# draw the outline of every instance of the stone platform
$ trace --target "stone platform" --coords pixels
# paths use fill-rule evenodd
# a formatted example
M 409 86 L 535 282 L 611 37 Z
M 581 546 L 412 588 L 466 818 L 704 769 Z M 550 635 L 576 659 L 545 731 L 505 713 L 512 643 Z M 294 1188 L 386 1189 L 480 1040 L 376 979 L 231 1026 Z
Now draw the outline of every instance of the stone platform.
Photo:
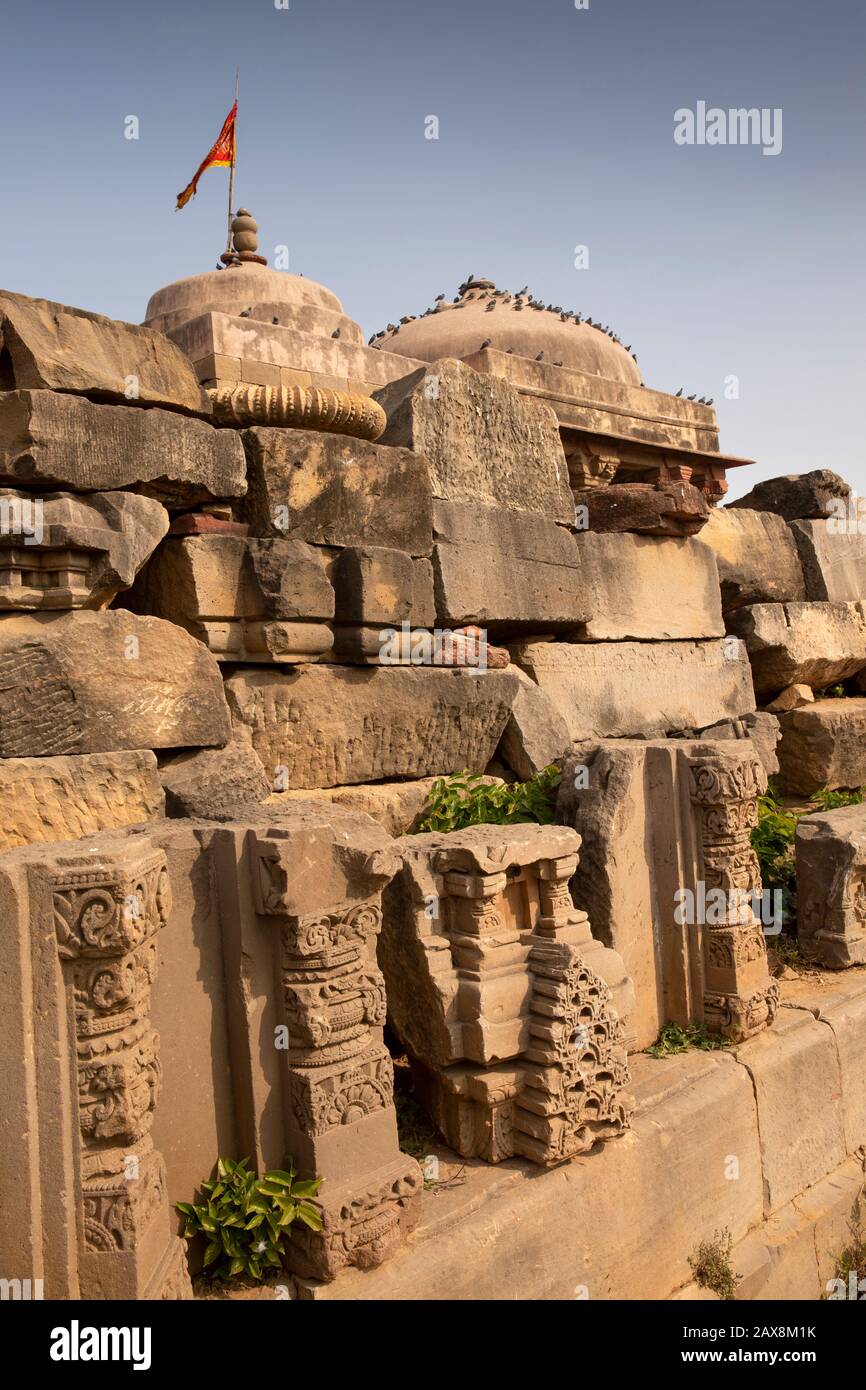
M 726 1227 L 731 1233 L 739 1299 L 820 1299 L 856 1218 L 863 1224 L 864 1146 L 866 1142 L 866 969 L 855 968 L 841 979 L 830 974 L 809 974 L 783 985 L 783 1005 L 772 1028 L 729 1052 L 691 1052 L 659 1061 L 644 1055 L 631 1059 L 637 1110 L 629 1134 L 547 1173 L 515 1158 L 492 1168 L 439 1147 L 441 1184 L 423 1192 L 418 1228 L 389 1263 L 369 1272 L 347 1270 L 329 1287 L 299 1282 L 289 1293 L 303 1299 L 396 1301 L 495 1300 L 659 1300 L 715 1297 L 694 1285 L 688 1259 L 700 1242 Z M 286 1297 L 272 1285 L 234 1295 L 261 1298 Z

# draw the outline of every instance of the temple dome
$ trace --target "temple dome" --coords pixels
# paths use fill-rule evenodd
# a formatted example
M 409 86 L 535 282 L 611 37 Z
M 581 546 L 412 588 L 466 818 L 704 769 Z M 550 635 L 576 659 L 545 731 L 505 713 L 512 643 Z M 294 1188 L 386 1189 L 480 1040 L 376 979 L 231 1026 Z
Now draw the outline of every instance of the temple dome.
M 283 326 L 322 336 L 332 336 L 338 328 L 341 338 L 348 343 L 363 344 L 361 328 L 344 313 L 340 299 L 325 287 L 305 277 L 248 262 L 219 271 L 215 270 L 176 281 L 153 294 L 148 303 L 144 322 L 148 326 L 165 333 L 201 315 L 212 312 L 245 317 L 270 324 L 276 319 Z
M 490 348 L 533 359 L 544 353 L 542 361 L 634 386 L 643 384 L 636 361 L 621 343 L 603 331 L 557 309 L 540 306 L 528 294 L 519 295 L 497 290 L 492 281 L 474 278 L 461 286 L 457 302 L 441 301 L 423 315 L 408 319 L 372 339 L 383 349 L 426 362 L 448 357 L 465 358 L 479 351 L 488 339 Z

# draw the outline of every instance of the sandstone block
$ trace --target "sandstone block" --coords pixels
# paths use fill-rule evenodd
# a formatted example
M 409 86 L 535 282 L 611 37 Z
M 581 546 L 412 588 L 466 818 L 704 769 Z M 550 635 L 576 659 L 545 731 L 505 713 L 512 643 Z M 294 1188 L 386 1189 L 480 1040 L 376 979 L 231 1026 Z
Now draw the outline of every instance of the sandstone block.
M 853 675 L 866 665 L 866 603 L 792 603 L 788 604 L 758 604 L 741 609 L 730 616 L 729 626 L 744 641 L 749 656 L 756 693 L 762 695 L 780 691 L 791 684 L 803 683 L 818 690 Z
M 594 532 L 626 532 L 665 537 L 679 537 L 697 534 L 714 514 L 702 492 L 687 481 L 670 481 L 657 484 L 627 483 L 573 489 L 577 516 L 582 518 L 582 528 Z
M 570 630 L 575 640 L 694 638 L 720 636 L 724 633 L 713 553 L 693 539 L 662 539 L 624 534 L 571 533 L 548 519 L 496 508 L 438 502 L 434 503 L 434 573 L 438 621 L 445 623 L 480 623 L 500 633 L 551 629 Z
M 585 913 L 574 909 L 566 887 L 577 861 L 580 838 L 567 827 L 528 825 L 474 827 L 451 833 L 407 836 L 398 842 L 404 867 L 383 897 L 383 930 L 379 949 L 393 1026 L 414 1060 L 418 1086 L 440 1130 L 461 1155 L 497 1162 L 516 1153 L 542 1164 L 557 1163 L 627 1129 L 631 1113 L 624 1035 L 604 977 L 612 972 L 630 1010 L 635 1002 L 622 963 L 593 939 Z
M 432 791 L 438 780 L 435 776 L 404 782 L 387 782 L 322 789 L 305 789 L 275 793 L 269 798 L 268 805 L 275 808 L 293 800 L 325 800 L 342 809 L 368 815 L 395 838 L 411 833 L 428 809 Z M 484 777 L 484 782 L 502 785 L 502 779 L 495 777 Z
M 790 529 L 781 516 L 767 511 L 755 511 L 726 507 L 712 509 L 700 539 L 715 552 L 721 585 L 723 610 L 730 612 L 747 604 L 804 601 L 807 596 L 796 545 Z
M 197 414 L 210 414 L 210 403 L 200 389 L 192 365 L 183 352 L 165 336 L 146 327 L 122 322 L 72 307 L 0 290 L 0 352 L 7 351 L 13 387 L 20 389 L 83 393 L 134 405 L 161 406 Z
M 776 513 L 787 521 L 825 517 L 836 513 L 839 501 L 846 503 L 850 495 L 850 486 L 837 474 L 825 468 L 802 474 L 786 475 L 760 482 L 745 496 L 730 504 L 731 507 Z
M 772 1027 L 741 1046 L 736 1059 L 749 1070 L 755 1089 L 763 1171 L 765 1214 L 771 1215 L 842 1163 L 846 1156 L 839 1062 L 831 1031 L 804 1009 L 781 1009 Z
M 866 806 L 854 805 L 819 814 L 815 813 L 802 817 L 798 824 L 795 844 L 797 876 L 798 938 L 807 951 L 832 968 L 866 964 Z
M 235 431 L 218 430 L 206 422 L 161 409 L 142 410 L 112 405 L 97 405 L 83 398 L 46 391 L 0 391 L 0 483 L 15 486 L 54 486 L 84 492 L 132 487 L 171 506 L 184 506 L 220 497 L 240 497 L 246 490 L 243 448 Z
M 519 668 L 512 667 L 519 681 L 517 693 L 500 744 L 500 755 L 520 780 L 526 780 L 561 757 L 569 750 L 571 741 L 567 724 L 546 693 Z
M 203 646 L 173 624 L 119 610 L 100 612 L 85 610 L 71 613 L 0 616 L 0 758 L 112 752 L 125 749 L 221 745 L 228 741 L 230 725 L 218 666 Z
M 545 404 L 528 402 L 506 380 L 478 372 L 455 359 L 443 359 L 413 372 L 374 394 L 389 416 L 382 442 L 410 448 L 425 459 L 434 496 L 450 500 L 493 505 L 537 513 L 569 524 L 575 517 L 565 458 L 554 411 Z
M 545 691 L 566 722 L 573 741 L 598 737 L 652 737 L 685 728 L 702 728 L 722 719 L 741 716 L 755 708 L 751 676 L 743 645 L 726 642 L 598 642 L 594 643 L 528 642 L 511 644 L 512 658 Z
M 95 493 L 85 497 L 67 493 L 52 493 L 40 496 L 0 488 L 0 609 L 105 608 L 120 590 L 130 587 L 137 573 L 168 530 L 168 513 L 157 500 L 124 492 Z
M 866 784 L 866 698 L 832 698 L 818 701 L 780 716 L 781 738 L 778 748 L 781 786 L 787 791 L 808 794 L 822 788 L 858 788 Z
M 346 546 L 381 546 L 402 550 L 414 556 L 429 555 L 431 547 L 431 504 L 430 487 L 424 462 L 411 452 L 344 436 L 311 431 L 259 428 L 243 432 L 249 467 L 249 492 L 241 510 L 255 535 L 266 536 L 281 535 L 321 545 Z
M 322 552 L 294 538 L 253 538 L 217 534 L 170 538 L 162 545 L 124 602 L 133 611 L 175 621 L 200 640 L 223 662 L 309 662 L 330 651 L 334 640 L 329 624 L 334 615 L 334 594 L 325 569 Z
M 783 689 L 777 697 L 766 706 L 766 710 L 774 714 L 784 713 L 814 702 L 815 696 L 810 686 L 802 683 L 795 683 Z
M 468 770 L 483 771 L 492 756 L 507 721 L 517 688 L 517 679 L 507 671 L 474 672 L 458 670 L 397 667 L 363 668 L 312 666 L 293 671 L 252 670 L 233 673 L 225 687 L 237 735 L 252 744 L 270 778 L 281 768 L 285 788 L 323 787 L 404 777 L 413 778 Z
M 73 840 L 103 830 L 110 830 L 154 820 L 164 815 L 164 797 L 157 774 L 156 760 L 152 751 L 135 751 L 40 758 L 0 758 L 0 852 L 36 842 Z
M 250 745 L 232 741 L 226 748 L 196 750 L 178 755 L 160 766 L 159 777 L 165 792 L 166 813 L 174 818 L 184 816 L 223 821 L 240 819 L 252 807 L 259 807 L 273 791 L 262 765 Z
M 859 601 L 866 598 L 866 534 L 848 528 L 837 519 L 825 520 L 794 520 L 790 528 L 797 546 L 806 584 L 806 597 L 810 600 L 837 602 Z
M 710 740 L 748 739 L 757 754 L 768 777 L 774 777 L 779 771 L 779 763 L 776 749 L 780 736 L 779 722 L 775 715 L 765 711 L 749 712 L 737 719 L 729 719 L 701 730 L 690 732 L 689 737 L 699 737 Z

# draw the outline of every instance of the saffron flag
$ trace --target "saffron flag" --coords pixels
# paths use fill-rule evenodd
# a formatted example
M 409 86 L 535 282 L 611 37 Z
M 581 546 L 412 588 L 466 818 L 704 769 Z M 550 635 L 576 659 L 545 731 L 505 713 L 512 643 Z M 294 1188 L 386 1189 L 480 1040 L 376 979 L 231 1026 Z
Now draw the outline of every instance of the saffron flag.
M 232 167 L 235 162 L 235 130 L 237 111 L 237 99 L 229 113 L 214 145 L 199 167 L 191 181 L 177 197 L 176 211 L 183 208 L 196 192 L 199 179 L 205 170 L 211 167 Z

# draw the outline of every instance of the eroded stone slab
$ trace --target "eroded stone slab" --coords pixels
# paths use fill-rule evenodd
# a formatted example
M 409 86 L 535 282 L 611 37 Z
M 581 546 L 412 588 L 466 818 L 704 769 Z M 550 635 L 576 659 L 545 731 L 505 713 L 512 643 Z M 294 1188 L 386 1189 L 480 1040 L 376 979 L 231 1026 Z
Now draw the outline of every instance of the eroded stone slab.
M 781 785 L 786 791 L 808 794 L 823 788 L 858 788 L 866 784 L 866 697 L 824 699 L 780 715 L 781 738 L 778 748 Z
M 255 536 L 281 535 L 316 544 L 339 546 L 382 546 L 402 550 L 414 556 L 429 555 L 432 541 L 430 485 L 423 460 L 406 450 L 332 434 L 309 431 L 259 428 L 245 431 L 243 436 L 249 464 L 249 492 L 241 509 Z
M 392 667 L 362 668 L 331 665 L 303 667 L 293 670 L 251 670 L 234 673 L 225 684 L 237 736 L 251 743 L 270 777 L 280 775 L 284 788 L 324 787 L 405 777 L 418 778 L 468 770 L 483 771 L 493 754 L 509 716 L 518 681 L 507 671 L 476 672 L 451 669 Z
M 389 416 L 382 442 L 409 448 L 425 458 L 434 497 L 532 512 L 568 523 L 575 518 L 565 457 L 554 412 L 548 405 L 524 400 L 516 389 L 503 379 L 479 372 L 454 359 L 444 359 L 419 369 L 374 394 Z
M 122 590 L 128 588 L 169 527 L 169 516 L 161 504 L 152 498 L 119 491 L 91 494 L 85 497 L 67 493 L 34 494 L 0 488 L 0 609 L 34 609 L 103 608 Z
M 162 406 L 197 414 L 210 414 L 210 403 L 198 383 L 191 362 L 179 348 L 166 337 L 150 328 L 118 321 L 66 305 L 0 290 L 0 351 L 7 351 L 13 386 L 19 389 L 38 389 L 89 394 L 133 405 Z
M 848 528 L 835 518 L 831 520 L 818 519 L 793 521 L 790 528 L 798 548 L 806 584 L 806 597 L 810 600 L 837 602 L 861 601 L 866 598 L 866 532 Z
M 761 481 L 745 496 L 730 504 L 731 507 L 776 513 L 787 521 L 825 517 L 836 514 L 839 502 L 847 503 L 851 487 L 837 474 L 825 468 L 802 474 L 787 475 Z
M 664 537 L 679 537 L 697 534 L 714 514 L 702 491 L 685 481 L 666 481 L 657 484 L 643 483 L 610 483 L 606 486 L 573 487 L 576 514 L 583 529 L 595 532 L 627 532 Z
M 804 601 L 807 596 L 796 545 L 790 529 L 782 517 L 767 511 L 754 511 L 728 507 L 712 509 L 700 539 L 714 550 L 717 562 L 724 610 L 729 612 L 749 604 Z
M 134 751 L 39 758 L 0 757 L 0 852 L 36 842 L 74 840 L 93 833 L 153 821 L 164 814 L 164 797 L 157 772 L 156 758 L 151 751 Z
M 238 434 L 230 430 L 218 430 L 206 422 L 161 409 L 137 409 L 116 405 L 97 405 L 82 397 L 43 390 L 0 391 L 0 483 L 12 486 L 66 488 L 81 492 L 133 488 L 174 507 L 221 498 L 240 497 L 246 490 L 244 454 Z
M 793 684 L 804 683 L 815 689 L 822 689 L 853 675 L 866 665 L 866 603 L 814 603 L 759 604 L 740 609 L 729 617 L 729 626 L 745 643 L 751 664 L 755 690 L 760 695 L 769 695 Z
M 754 693 L 744 644 L 727 640 L 700 642 L 597 642 L 577 644 L 562 642 L 527 642 L 511 644 L 512 657 L 545 691 L 566 722 L 573 741 L 597 737 L 652 737 L 681 729 L 703 728 L 723 719 L 739 717 L 754 710 Z
M 512 667 L 520 684 L 500 744 L 500 755 L 520 780 L 526 780 L 567 753 L 571 742 L 567 724 L 547 694 L 518 667 Z
M 171 817 L 194 817 L 224 821 L 237 819 L 263 803 L 272 790 L 261 763 L 249 744 L 234 741 L 224 748 L 199 749 L 181 754 L 160 765 L 159 778 L 165 792 L 166 812 Z
M 140 617 L 120 609 L 101 612 L 89 610 L 55 614 L 18 614 L 0 617 L 0 758 L 112 752 L 125 749 L 221 745 L 229 741 L 230 723 L 218 666 L 208 651 L 180 628 L 154 617 Z

